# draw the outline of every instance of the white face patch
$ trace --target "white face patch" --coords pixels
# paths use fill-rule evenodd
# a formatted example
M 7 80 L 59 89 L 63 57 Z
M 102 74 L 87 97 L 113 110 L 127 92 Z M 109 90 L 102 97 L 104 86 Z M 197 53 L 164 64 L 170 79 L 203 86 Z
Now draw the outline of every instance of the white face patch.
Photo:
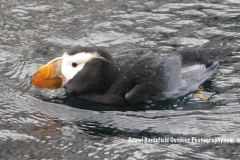
M 64 75 L 65 79 L 65 80 L 62 85 L 63 86 L 71 79 L 81 70 L 82 70 L 85 64 L 89 61 L 94 58 L 96 58 L 105 59 L 96 53 L 98 52 L 91 53 L 81 52 L 74 55 L 69 55 L 66 53 L 64 53 L 63 58 L 61 69 L 61 73 Z M 75 65 L 74 67 L 73 63 L 76 64 L 77 64 L 77 66 Z

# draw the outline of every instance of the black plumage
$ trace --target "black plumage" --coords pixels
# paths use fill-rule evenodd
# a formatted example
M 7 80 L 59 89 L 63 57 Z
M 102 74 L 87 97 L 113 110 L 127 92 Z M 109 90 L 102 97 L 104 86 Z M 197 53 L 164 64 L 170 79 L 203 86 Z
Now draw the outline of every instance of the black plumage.
M 225 43 L 217 45 L 213 48 L 208 44 L 198 49 L 191 49 L 180 51 L 176 53 L 165 53 L 158 50 L 150 49 L 138 49 L 125 51 L 121 53 L 111 55 L 104 50 L 99 48 L 83 47 L 78 46 L 71 49 L 66 54 L 73 55 L 81 52 L 96 53 L 104 58 L 94 58 L 87 62 L 81 70 L 71 79 L 66 83 L 65 87 L 67 92 L 75 95 L 81 98 L 102 103 L 119 105 L 126 104 L 150 103 L 166 99 L 174 98 L 182 96 L 194 90 L 214 73 L 218 65 L 218 60 L 231 53 L 234 50 Z M 190 68 L 194 65 L 199 65 L 195 69 Z

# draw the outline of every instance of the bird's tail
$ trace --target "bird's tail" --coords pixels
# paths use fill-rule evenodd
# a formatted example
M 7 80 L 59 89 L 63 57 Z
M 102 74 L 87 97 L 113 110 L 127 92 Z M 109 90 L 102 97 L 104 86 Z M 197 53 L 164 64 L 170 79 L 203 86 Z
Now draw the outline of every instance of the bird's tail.
M 186 50 L 180 51 L 179 54 L 182 55 L 183 61 L 183 65 L 186 66 L 192 65 L 195 64 L 201 64 L 210 65 L 214 62 L 221 60 L 224 57 L 232 53 L 235 49 L 236 48 L 228 46 L 228 44 L 226 40 L 225 41 L 219 40 L 214 40 L 207 43 L 201 47 L 196 49 L 194 48 Z

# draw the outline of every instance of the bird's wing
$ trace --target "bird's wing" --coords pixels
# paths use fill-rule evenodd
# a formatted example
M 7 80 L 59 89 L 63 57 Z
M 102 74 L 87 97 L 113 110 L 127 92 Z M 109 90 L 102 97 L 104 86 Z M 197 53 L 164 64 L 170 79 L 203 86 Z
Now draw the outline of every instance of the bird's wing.
M 125 77 L 119 81 L 121 81 L 121 84 L 124 84 L 124 78 L 126 78 L 126 82 L 130 82 L 130 84 L 124 86 L 129 86 L 128 90 L 126 91 L 125 98 L 128 103 L 132 104 L 145 103 L 149 103 L 165 99 L 171 97 L 179 92 L 179 85 L 181 82 L 181 67 L 182 65 L 181 60 L 181 56 L 177 54 L 171 53 L 173 54 L 162 54 L 156 51 L 152 50 L 144 49 L 138 50 L 132 50 L 127 53 L 121 53 L 122 58 L 116 58 L 121 66 L 122 72 Z

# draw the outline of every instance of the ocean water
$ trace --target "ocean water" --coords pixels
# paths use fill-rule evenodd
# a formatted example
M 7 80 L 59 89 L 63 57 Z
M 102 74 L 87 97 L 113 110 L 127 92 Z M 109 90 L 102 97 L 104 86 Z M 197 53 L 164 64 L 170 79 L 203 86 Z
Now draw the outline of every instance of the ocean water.
M 151 0 L 113 1 L 108 0 L 62 1 L 19 1 L 13 0 L 11 1 L 1 1 L 0 6 L 0 102 L 0 159 L 126 159 L 130 160 L 141 159 L 240 159 L 240 154 L 240 80 L 239 76 L 240 68 L 240 56 L 238 47 L 240 43 L 240 0 L 213 1 L 201 0 L 190 1 L 184 0 L 180 2 L 176 0 L 166 1 Z M 215 74 L 202 84 L 203 89 L 199 95 L 204 97 L 207 101 L 192 94 L 176 99 L 156 103 L 131 107 L 99 105 L 95 103 L 77 99 L 70 95 L 66 95 L 64 89 L 59 89 L 54 92 L 49 90 L 29 85 L 32 76 L 38 68 L 54 58 L 60 56 L 72 46 L 77 45 L 102 47 L 114 54 L 128 49 L 141 48 L 157 48 L 161 50 L 171 50 L 176 51 L 191 47 L 197 47 L 215 38 L 227 38 L 230 46 L 235 46 L 237 51 L 220 61 L 219 67 Z

